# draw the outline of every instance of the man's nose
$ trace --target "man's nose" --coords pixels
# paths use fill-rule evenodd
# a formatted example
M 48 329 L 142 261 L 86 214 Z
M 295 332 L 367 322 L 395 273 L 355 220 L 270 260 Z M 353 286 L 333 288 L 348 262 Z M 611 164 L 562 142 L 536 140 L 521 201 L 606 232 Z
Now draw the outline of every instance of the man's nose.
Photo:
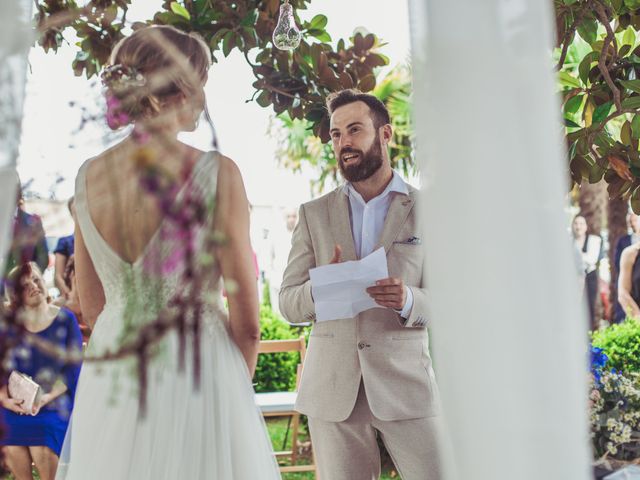
M 346 147 L 351 147 L 352 145 L 352 143 L 350 137 L 346 135 L 344 135 L 340 137 L 340 142 L 339 147 L 340 145 L 340 150 L 344 149 Z

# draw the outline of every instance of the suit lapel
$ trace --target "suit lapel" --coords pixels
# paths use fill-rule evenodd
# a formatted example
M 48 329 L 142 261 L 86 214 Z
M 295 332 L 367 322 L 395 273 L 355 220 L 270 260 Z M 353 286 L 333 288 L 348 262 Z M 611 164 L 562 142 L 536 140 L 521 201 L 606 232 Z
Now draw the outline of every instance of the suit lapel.
M 411 189 L 409 196 L 401 194 L 396 194 L 393 199 L 389 208 L 381 236 L 375 250 L 381 247 L 385 248 L 387 254 L 393 243 L 406 220 L 415 202 L 414 193 Z
M 329 199 L 329 212 L 330 228 L 336 243 L 340 245 L 342 249 L 342 261 L 357 260 L 354 243 L 351 225 L 349 200 L 347 195 L 345 195 L 341 188 L 338 188 Z

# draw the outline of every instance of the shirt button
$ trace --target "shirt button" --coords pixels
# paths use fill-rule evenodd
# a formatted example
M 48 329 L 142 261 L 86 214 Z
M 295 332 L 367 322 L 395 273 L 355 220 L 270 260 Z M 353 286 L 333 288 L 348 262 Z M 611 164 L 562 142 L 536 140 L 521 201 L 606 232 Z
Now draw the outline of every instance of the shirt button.
M 358 349 L 363 350 L 365 347 L 365 343 L 363 342 L 359 342 L 358 345 Z

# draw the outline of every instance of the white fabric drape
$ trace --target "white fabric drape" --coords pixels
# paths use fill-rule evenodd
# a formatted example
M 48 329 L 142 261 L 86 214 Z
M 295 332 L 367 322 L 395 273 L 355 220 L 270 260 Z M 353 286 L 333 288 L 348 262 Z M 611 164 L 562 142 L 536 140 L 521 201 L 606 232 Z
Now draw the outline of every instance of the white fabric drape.
M 456 465 L 447 478 L 485 480 L 590 479 L 587 421 L 587 323 L 582 311 L 564 207 L 568 182 L 561 140 L 560 106 L 556 96 L 552 63 L 552 3 L 538 0 L 410 0 L 414 67 L 418 155 L 423 174 L 428 283 L 433 299 L 432 348 Z
M 32 41 L 31 14 L 33 2 L 29 0 L 15 0 L 2 4 L 3 14 L 0 18 L 0 272 L 4 271 L 4 262 L 10 235 L 11 221 L 15 207 L 16 179 L 15 167 L 19 147 L 27 67 L 27 55 Z

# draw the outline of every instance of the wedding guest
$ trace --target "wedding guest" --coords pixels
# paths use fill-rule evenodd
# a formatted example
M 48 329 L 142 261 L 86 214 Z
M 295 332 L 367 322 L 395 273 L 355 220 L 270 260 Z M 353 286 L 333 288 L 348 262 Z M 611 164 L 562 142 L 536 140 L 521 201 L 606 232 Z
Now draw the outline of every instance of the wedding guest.
M 618 281 L 618 302 L 620 303 L 625 315 L 633 318 L 640 319 L 640 255 L 637 254 L 640 250 L 640 242 L 637 242 L 624 249 L 621 255 L 620 266 L 620 271 Z
M 19 179 L 16 180 L 18 184 L 16 200 L 16 208 L 14 216 L 12 239 L 6 264 L 5 275 L 17 265 L 23 264 L 32 261 L 36 263 L 42 272 L 48 267 L 49 258 L 45 235 L 41 220 L 37 215 L 27 213 L 24 209 L 24 202 L 22 194 L 22 190 Z M 0 291 L 4 292 L 4 283 L 0 281 Z
M 52 303 L 59 307 L 64 307 L 72 312 L 76 316 L 83 340 L 83 347 L 87 345 L 91 332 L 91 328 L 83 317 L 80 305 L 75 269 L 75 262 L 74 255 L 71 255 L 67 262 L 63 277 L 63 280 L 69 292 L 68 297 L 60 296 Z
M 54 284 L 59 291 L 61 296 L 68 298 L 70 294 L 70 289 L 64 277 L 68 262 L 74 252 L 74 235 L 73 234 L 59 238 L 54 251 L 55 258 L 54 265 L 55 270 L 54 277 Z M 67 205 L 69 212 L 72 218 L 75 218 L 74 208 L 74 199 L 72 196 L 68 201 Z
M 11 398 L 8 392 L 8 378 L 4 378 L 0 390 L 0 418 L 7 431 L 0 443 L 7 466 L 17 479 L 32 479 L 32 462 L 38 471 L 41 480 L 53 480 L 73 405 L 73 400 L 80 369 L 80 364 L 64 362 L 41 350 L 26 338 L 18 338 L 16 331 L 7 334 L 16 336 L 17 343 L 10 353 L 12 370 L 28 375 L 41 386 L 42 396 L 29 412 L 23 406 L 23 401 Z M 67 352 L 79 352 L 81 348 L 81 336 L 75 317 L 71 311 L 51 305 L 40 269 L 34 262 L 14 267 L 6 279 L 6 293 L 9 300 L 9 312 L 16 315 L 18 320 L 29 334 L 58 347 Z
M 585 289 L 588 308 L 589 324 L 593 330 L 598 328 L 595 316 L 595 309 L 598 292 L 598 285 L 599 275 L 598 270 L 602 252 L 602 238 L 597 235 L 588 234 L 586 218 L 583 215 L 579 214 L 574 217 L 572 224 L 572 232 L 575 246 L 580 250 L 584 267 L 585 281 Z
M 627 216 L 627 225 L 628 233 L 620 237 L 616 244 L 614 257 L 615 273 L 614 281 L 617 281 L 619 277 L 621 258 L 622 253 L 625 248 L 640 241 L 640 218 L 634 212 L 629 212 Z M 620 302 L 616 302 L 613 317 L 613 322 L 618 323 L 625 319 L 626 313 Z
M 329 97 L 327 104 L 330 115 L 330 133 L 339 168 L 347 183 L 327 195 L 300 206 L 298 224 L 293 233 L 292 245 L 280 292 L 280 311 L 292 323 L 312 321 L 313 325 L 295 408 L 307 416 L 320 478 L 334 480 L 370 480 L 379 478 L 381 469 L 378 437 L 383 441 L 403 480 L 439 480 L 443 478 L 441 459 L 442 428 L 438 389 L 429 352 L 427 325 L 431 321 L 429 297 L 424 281 L 424 251 L 421 245 L 421 227 L 415 205 L 418 192 L 392 170 L 388 150 L 392 135 L 389 114 L 384 104 L 373 96 L 353 90 L 344 90 Z M 317 322 L 309 271 L 314 267 L 362 258 L 384 246 L 390 277 L 378 281 L 366 290 L 379 307 L 366 310 L 354 317 Z

